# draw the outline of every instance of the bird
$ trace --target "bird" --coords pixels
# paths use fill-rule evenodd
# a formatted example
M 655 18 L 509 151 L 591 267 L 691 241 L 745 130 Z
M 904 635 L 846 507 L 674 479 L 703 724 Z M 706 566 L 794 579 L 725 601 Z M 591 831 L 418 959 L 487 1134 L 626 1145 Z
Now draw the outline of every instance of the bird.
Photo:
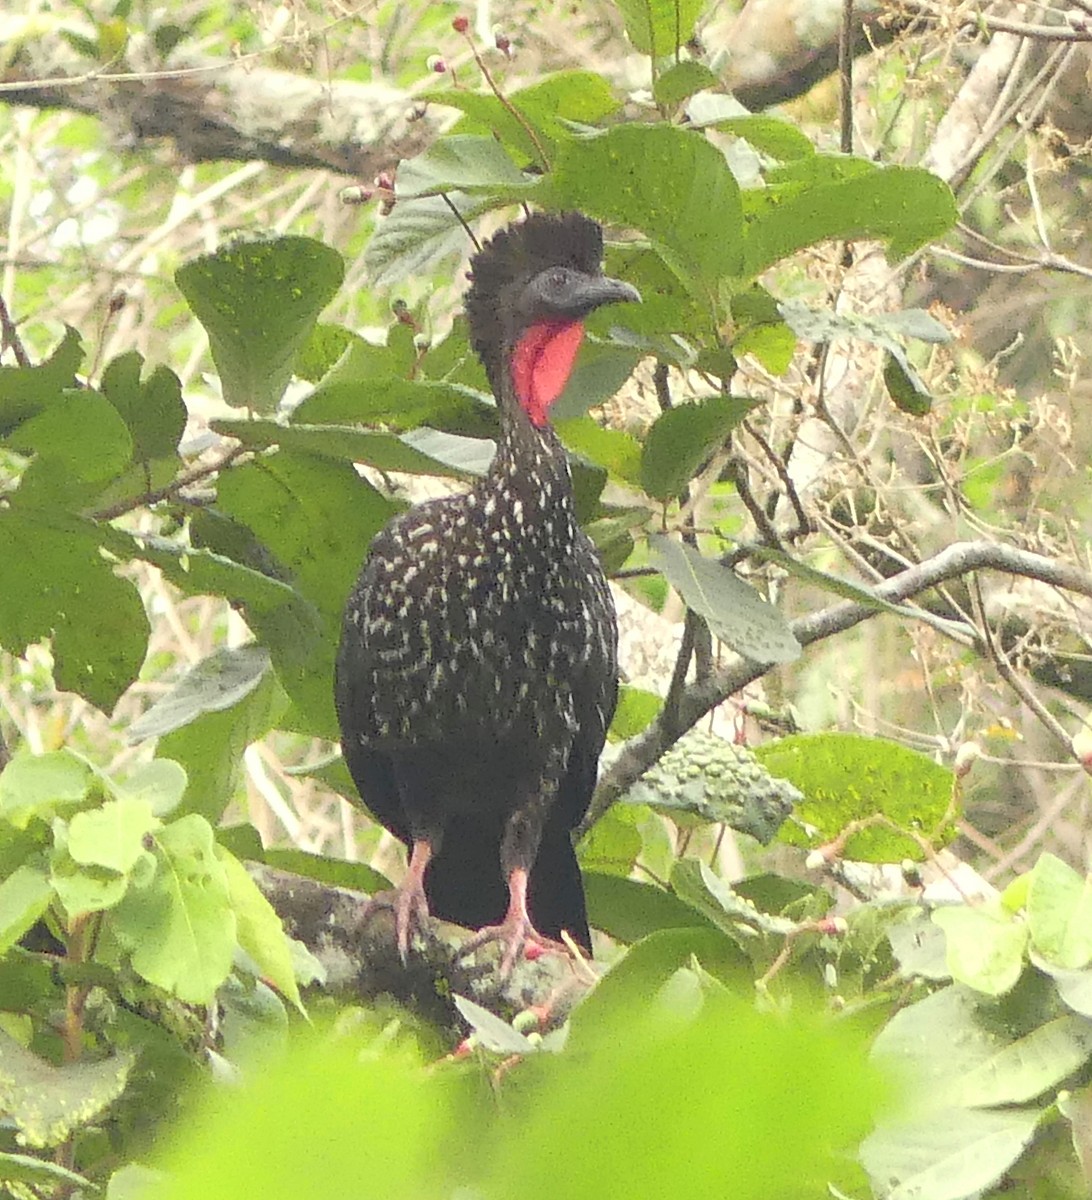
M 571 374 L 589 313 L 603 305 L 641 301 L 634 286 L 602 274 L 603 236 L 600 224 L 578 212 L 535 213 L 495 234 L 471 259 L 465 308 L 472 348 L 484 366 L 498 409 L 500 435 L 488 471 L 465 493 L 425 501 L 394 517 L 372 540 L 344 611 L 334 688 L 344 758 L 366 809 L 409 848 L 408 870 L 397 888 L 370 901 L 393 909 L 397 947 L 405 964 L 413 933 L 434 917 L 480 931 L 461 950 L 463 954 L 493 940 L 503 944 L 502 974 L 530 947 L 564 951 L 563 931 L 588 954 L 591 949 L 584 890 L 571 838 L 596 785 L 599 758 L 618 697 L 617 622 L 611 594 L 593 543 L 577 523 L 569 461 L 548 416 Z

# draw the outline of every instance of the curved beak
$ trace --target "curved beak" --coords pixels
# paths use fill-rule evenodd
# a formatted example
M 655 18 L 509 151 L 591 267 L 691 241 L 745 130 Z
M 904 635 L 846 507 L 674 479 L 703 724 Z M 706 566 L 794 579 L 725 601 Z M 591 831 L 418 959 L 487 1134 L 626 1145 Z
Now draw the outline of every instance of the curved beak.
M 637 289 L 630 284 L 620 280 L 600 275 L 581 275 L 573 280 L 570 292 L 565 298 L 563 306 L 565 313 L 575 318 L 582 318 L 594 310 L 606 304 L 627 302 L 637 303 L 641 302 L 641 296 Z

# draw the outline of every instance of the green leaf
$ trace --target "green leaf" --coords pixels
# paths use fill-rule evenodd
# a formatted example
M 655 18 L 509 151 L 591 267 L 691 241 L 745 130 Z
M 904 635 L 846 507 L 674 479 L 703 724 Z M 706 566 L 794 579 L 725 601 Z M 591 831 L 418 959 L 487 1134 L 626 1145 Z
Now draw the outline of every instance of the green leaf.
M 692 548 L 663 535 L 656 535 L 650 539 L 652 550 L 651 562 L 678 592 L 688 607 L 707 622 L 713 635 L 740 654 L 761 663 L 777 663 L 793 661 L 800 656 L 801 648 L 781 613 L 761 597 L 730 569 L 711 559 L 705 558 Z
M 682 859 L 677 861 L 672 871 L 671 884 L 673 892 L 733 940 L 741 940 L 740 926 L 782 938 L 796 931 L 796 923 L 783 917 L 762 912 L 753 902 L 711 871 L 705 863 L 695 859 Z
M 60 689 L 75 692 L 104 711 L 110 711 L 138 674 L 147 648 L 149 624 L 141 599 L 131 582 L 119 578 L 100 552 L 101 540 L 94 526 L 69 518 L 16 510 L 15 506 L 0 513 L 0 646 L 19 656 L 28 645 L 51 636 L 55 679 Z
M 120 903 L 129 888 L 130 878 L 100 867 L 82 867 L 73 860 L 70 855 L 58 846 L 51 857 L 51 884 L 70 922 L 84 915 L 111 909 Z M 138 859 L 145 873 L 154 870 L 154 858 L 149 854 Z
M 286 713 L 287 701 L 277 675 L 269 672 L 261 677 L 252 689 L 240 688 L 241 697 L 225 709 L 207 709 L 184 725 L 162 736 L 157 747 L 159 755 L 178 761 L 184 769 L 188 780 L 182 807 L 187 811 L 200 813 L 211 821 L 217 821 L 234 798 L 242 780 L 244 753 L 247 747 L 280 722 Z
M 603 135 L 571 141 L 563 147 L 550 180 L 550 198 L 555 207 L 575 207 L 598 219 L 642 230 L 669 265 L 691 289 L 706 287 L 721 278 L 738 275 L 743 267 L 742 210 L 739 188 L 722 155 L 702 134 L 666 125 L 620 124 Z
M 103 485 L 127 467 L 132 455 L 133 443 L 124 421 L 108 399 L 92 389 L 64 393 L 21 424 L 6 440 L 8 445 L 19 453 L 36 458 L 39 472 L 52 476 L 48 484 L 39 479 L 35 485 L 44 491 L 55 485 L 62 496 L 74 485 Z
M 101 383 L 102 392 L 124 420 L 132 440 L 133 456 L 138 462 L 146 463 L 175 456 L 187 419 L 187 411 L 181 395 L 181 385 L 175 373 L 161 364 L 142 382 L 143 357 L 137 351 L 130 351 L 112 360 L 103 372 Z
M 669 56 L 690 39 L 697 19 L 705 6 L 703 0 L 616 0 L 616 6 L 622 15 L 627 35 L 636 50 L 655 59 Z
M 613 805 L 592 827 L 579 843 L 577 851 L 582 870 L 598 871 L 623 877 L 628 876 L 643 848 L 641 833 L 637 827 L 639 816 L 636 807 L 628 812 L 623 806 Z
M 462 996 L 454 995 L 453 1000 L 456 1008 L 470 1026 L 482 1046 L 490 1052 L 525 1056 L 535 1053 L 539 1047 L 495 1014 Z
M 663 888 L 605 872 L 585 871 L 583 875 L 590 925 L 629 945 L 659 930 L 670 929 L 697 928 L 714 929 L 713 925 L 694 908 Z
M 747 397 L 715 397 L 679 405 L 661 414 L 648 431 L 641 464 L 641 485 L 649 496 L 664 501 L 676 498 L 712 454 L 723 447 L 734 429 L 761 402 Z
M 231 907 L 236 917 L 238 943 L 258 967 L 263 978 L 271 984 L 302 1013 L 304 1009 L 295 977 L 290 949 L 280 918 L 240 862 L 221 845 L 216 845 L 216 855 L 225 872 Z
M 601 75 L 589 71 L 569 70 L 552 73 L 541 81 L 507 94 L 508 106 L 490 92 L 475 92 L 455 88 L 434 89 L 422 97 L 429 102 L 459 108 L 465 115 L 455 128 L 456 134 L 488 133 L 498 138 L 503 146 L 524 161 L 539 161 L 540 153 L 524 124 L 513 115 L 511 109 L 518 111 L 547 151 L 552 152 L 557 141 L 570 137 L 572 124 L 596 124 L 617 111 L 620 106 L 608 83 Z
M 310 425 L 295 423 L 286 426 L 273 421 L 253 420 L 218 420 L 210 423 L 214 431 L 236 438 L 245 445 L 262 448 L 277 445 L 284 449 L 339 461 L 365 464 L 383 471 L 396 471 L 409 474 L 466 478 L 466 473 L 455 469 L 442 461 L 429 456 L 394 434 L 369 432 L 343 425 Z
M 1060 1084 L 1083 1067 L 1092 1055 L 1092 1025 L 1080 1017 L 1068 1014 L 1047 1022 L 1000 1049 L 987 1060 L 962 1075 L 949 1095 L 947 1100 L 969 1107 L 983 1107 L 1025 1103 L 1043 1095 Z
M 279 870 L 291 872 L 320 882 L 370 895 L 391 889 L 392 884 L 386 877 L 365 863 L 348 861 L 315 854 L 295 848 L 268 848 L 262 853 L 261 860 L 269 866 Z M 359 807 L 359 796 L 351 784 L 355 804 Z
M 409 430 L 424 424 L 452 433 L 473 437 L 494 437 L 498 427 L 497 411 L 491 398 L 463 385 L 432 381 L 384 378 L 359 381 L 339 381 L 321 384 L 298 408 L 296 416 L 300 423 L 314 425 L 381 425 L 397 431 Z
M 893 402 L 899 410 L 913 416 L 925 416 L 932 410 L 932 395 L 902 351 L 897 349 L 885 351 L 883 374 L 885 386 Z
M 539 186 L 541 178 L 524 174 L 493 136 L 450 135 L 438 139 L 423 153 L 402 163 L 398 170 L 396 190 L 399 199 L 414 199 L 459 191 L 470 194 L 480 191 L 488 192 L 491 196 L 517 199 Z
M 660 712 L 663 706 L 663 698 L 657 694 L 647 690 L 624 684 L 620 686 L 617 704 L 608 734 L 612 741 L 624 741 L 644 731 Z
M 351 347 L 371 345 L 343 326 L 323 323 L 317 323 L 307 341 L 298 353 L 293 373 L 299 378 L 315 384 L 332 369 Z
M 131 888 L 113 914 L 113 925 L 120 942 L 129 949 L 133 969 L 147 981 L 166 990 L 187 1004 L 209 1004 L 231 970 L 237 926 L 225 869 L 217 857 L 212 830 L 206 819 L 193 813 L 165 826 L 155 836 L 158 869 L 146 887 Z
M 122 1166 L 111 1175 L 106 1192 L 106 1200 L 149 1200 L 153 1195 L 153 1188 L 162 1186 L 166 1181 L 165 1174 L 137 1163 L 128 1163 Z
M 760 115 L 738 115 L 725 118 L 701 119 L 691 121 L 696 128 L 711 128 L 743 138 L 753 148 L 774 159 L 784 162 L 790 162 L 815 156 L 815 148 L 809 137 L 794 125 L 777 119 Z
M 1054 855 L 1044 852 L 1032 869 L 1026 907 L 1027 922 L 1033 946 L 1047 960 L 1065 969 L 1078 970 L 1092 962 L 1092 877 L 1080 875 Z
M 91 767 L 83 760 L 68 750 L 58 750 L 39 755 L 22 752 L 15 755 L 0 774 L 0 816 L 18 829 L 26 829 L 32 818 L 47 822 L 57 815 L 65 816 L 87 803 L 96 790 L 97 778 Z
M 0 1029 L 0 1108 L 15 1127 L 21 1144 L 39 1148 L 59 1145 L 79 1129 L 93 1120 L 121 1095 L 137 1056 L 126 1050 L 102 1060 L 70 1063 L 57 1067 L 25 1049 L 7 1033 Z
M 656 78 L 653 87 L 653 96 L 659 106 L 668 107 L 676 105 L 696 92 L 717 85 L 718 79 L 714 72 L 702 63 L 692 60 L 687 60 L 675 64 Z
M 118 796 L 146 802 L 156 817 L 165 817 L 174 811 L 182 801 L 188 781 L 185 770 L 179 763 L 165 758 L 157 758 L 148 762 L 138 763 L 123 781 L 114 780 L 114 789 Z
M 0 882 L 0 958 L 41 918 L 54 896 L 47 874 L 40 867 L 22 864 Z
M 81 865 L 102 867 L 122 874 L 128 874 L 145 852 L 144 840 L 161 824 L 147 800 L 130 797 L 107 801 L 100 807 L 75 814 L 68 827 L 67 849 L 72 858 Z
M 787 573 L 813 586 L 878 611 L 888 612 L 904 619 L 916 619 L 912 608 L 891 603 L 878 596 L 866 586 L 814 568 L 794 557 L 771 547 L 755 547 L 752 555 L 762 561 L 775 563 Z
M 425 427 L 421 427 L 399 435 L 402 441 L 458 475 L 476 477 L 486 474 L 494 456 L 496 445 L 491 439 L 470 438 Z
M 585 414 L 589 408 L 603 404 L 616 394 L 632 373 L 642 355 L 630 346 L 588 341 L 582 349 L 562 394 L 551 408 L 551 420 L 558 422 L 579 418 Z
M 1034 966 L 1052 979 L 1059 996 L 1068 1008 L 1086 1018 L 1092 1018 L 1092 969 L 1068 970 L 1054 965 L 1032 949 L 1029 956 Z
M 298 351 L 306 344 L 319 314 L 336 293 L 344 274 L 344 261 L 335 250 L 316 240 L 300 237 L 282 237 L 266 240 L 240 241 L 183 265 L 175 275 L 176 284 L 209 336 L 210 350 L 220 376 L 223 397 L 228 404 L 267 414 L 276 407 L 290 379 Z
M 851 834 L 842 852 L 846 858 L 872 862 L 897 862 L 906 857 L 919 862 L 924 854 L 918 843 L 895 829 L 916 830 L 937 848 L 955 838 L 953 798 L 954 775 L 925 755 L 888 740 L 849 733 L 828 733 L 812 735 L 793 735 L 755 748 L 756 757 L 774 774 L 791 781 L 804 793 L 804 800 L 796 806 L 795 818 L 784 825 L 780 837 L 791 844 L 817 846 L 834 840 L 852 823 L 883 814 L 897 829 L 878 824 Z
M 636 483 L 639 470 L 641 447 L 637 439 L 623 431 L 604 427 L 589 417 L 581 417 L 575 419 L 556 422 L 555 428 L 565 446 L 591 462 L 606 469 L 615 480 L 632 484 Z
M 1031 1141 L 1044 1114 L 1038 1110 L 985 1110 L 947 1109 L 895 1125 L 885 1125 L 865 1139 L 860 1148 L 861 1160 L 884 1200 L 970 1200 L 1001 1179 Z
M 399 509 L 357 475 L 351 465 L 284 450 L 229 471 L 219 482 L 219 509 L 254 531 L 282 564 L 292 572 L 294 585 L 329 621 L 329 629 L 338 629 L 343 607 L 371 539 Z
M 453 192 L 444 197 L 432 196 L 399 202 L 390 214 L 379 222 L 365 252 L 364 265 L 371 284 L 376 287 L 387 287 L 407 277 L 434 274 L 443 262 L 457 256 L 465 256 L 472 248 L 461 220 L 469 223 L 499 204 L 492 196 L 474 197 L 464 192 Z
M 1009 991 L 1017 982 L 1025 966 L 1028 932 L 1026 924 L 1001 910 L 982 906 L 952 906 L 939 909 L 933 914 L 933 921 L 945 931 L 948 967 L 954 979 L 988 995 L 999 996 Z
M 75 376 L 84 356 L 79 333 L 66 325 L 64 337 L 46 362 L 30 367 L 0 367 L 0 437 L 6 437 L 21 423 L 60 398 L 62 392 L 79 386 Z
M 185 726 L 206 712 L 221 712 L 238 704 L 255 690 L 270 669 L 270 656 L 267 647 L 256 645 L 245 645 L 237 648 L 221 648 L 190 668 L 176 684 L 130 725 L 126 738 L 131 742 L 138 742 L 147 738 L 160 736 Z
M 889 167 L 835 183 L 824 183 L 802 189 L 796 195 L 771 196 L 772 205 L 748 222 L 745 234 L 746 275 L 755 276 L 796 251 L 831 238 L 852 239 L 866 238 L 887 241 L 889 259 L 900 259 L 947 232 L 958 217 L 951 191 L 945 183 L 921 168 Z
M 27 1155 L 0 1152 L 0 1181 L 27 1185 L 34 1190 L 30 1194 L 53 1195 L 64 1185 L 74 1189 L 85 1189 L 89 1192 L 94 1190 L 94 1185 L 85 1177 L 49 1161 Z

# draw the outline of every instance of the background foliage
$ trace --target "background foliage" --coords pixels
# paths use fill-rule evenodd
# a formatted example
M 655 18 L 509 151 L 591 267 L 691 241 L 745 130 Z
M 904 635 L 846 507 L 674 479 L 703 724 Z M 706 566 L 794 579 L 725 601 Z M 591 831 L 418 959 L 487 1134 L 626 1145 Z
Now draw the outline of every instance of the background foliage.
M 1092 886 L 1088 881 L 1086 472 L 1087 367 L 1078 335 L 1086 308 L 1087 116 L 1064 90 L 1087 50 L 1087 30 L 1066 16 L 1032 28 L 996 11 L 971 30 L 924 4 L 870 28 L 848 111 L 787 45 L 764 44 L 780 86 L 740 74 L 754 26 L 715 7 L 609 3 L 515 8 L 453 29 L 454 4 L 382 5 L 352 13 L 305 6 L 51 7 L 4 19 L 2 342 L 0 415 L 0 1177 L 15 1195 L 306 1193 L 319 1187 L 397 1195 L 602 1194 L 915 1196 L 1083 1196 L 1092 1177 Z M 339 613 L 370 536 L 404 504 L 484 470 L 496 413 L 456 309 L 469 242 L 519 214 L 519 205 L 583 209 L 608 227 L 607 269 L 641 289 L 643 304 L 600 313 L 556 417 L 573 457 L 580 512 L 618 586 L 630 651 L 613 748 L 579 847 L 605 974 L 559 1031 L 458 1000 L 470 1040 L 456 1052 L 401 1011 L 308 1000 L 321 1034 L 307 1032 L 301 992 L 322 970 L 281 924 L 241 859 L 261 859 L 370 890 L 401 869 L 392 841 L 343 802 L 354 793 L 335 752 L 330 680 Z M 1005 78 L 1013 80 L 982 113 L 981 77 Z

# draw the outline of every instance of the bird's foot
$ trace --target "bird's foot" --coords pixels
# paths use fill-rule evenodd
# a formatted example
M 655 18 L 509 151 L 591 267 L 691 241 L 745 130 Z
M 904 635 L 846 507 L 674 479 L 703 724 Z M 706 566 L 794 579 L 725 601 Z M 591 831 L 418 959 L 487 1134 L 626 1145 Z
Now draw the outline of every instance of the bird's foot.
M 527 959 L 537 958 L 541 953 L 557 953 L 569 956 L 570 952 L 567 946 L 538 932 L 527 917 L 510 912 L 502 923 L 483 928 L 461 947 L 455 957 L 461 960 L 490 942 L 502 942 L 505 947 L 500 967 L 500 975 L 504 979 L 510 974 L 521 951 Z
M 431 919 L 423 886 L 409 875 L 399 887 L 375 894 L 366 904 L 360 918 L 361 929 L 368 924 L 377 912 L 385 911 L 393 913 L 397 948 L 403 965 L 407 963 L 410 940 L 415 931 L 425 932 Z

